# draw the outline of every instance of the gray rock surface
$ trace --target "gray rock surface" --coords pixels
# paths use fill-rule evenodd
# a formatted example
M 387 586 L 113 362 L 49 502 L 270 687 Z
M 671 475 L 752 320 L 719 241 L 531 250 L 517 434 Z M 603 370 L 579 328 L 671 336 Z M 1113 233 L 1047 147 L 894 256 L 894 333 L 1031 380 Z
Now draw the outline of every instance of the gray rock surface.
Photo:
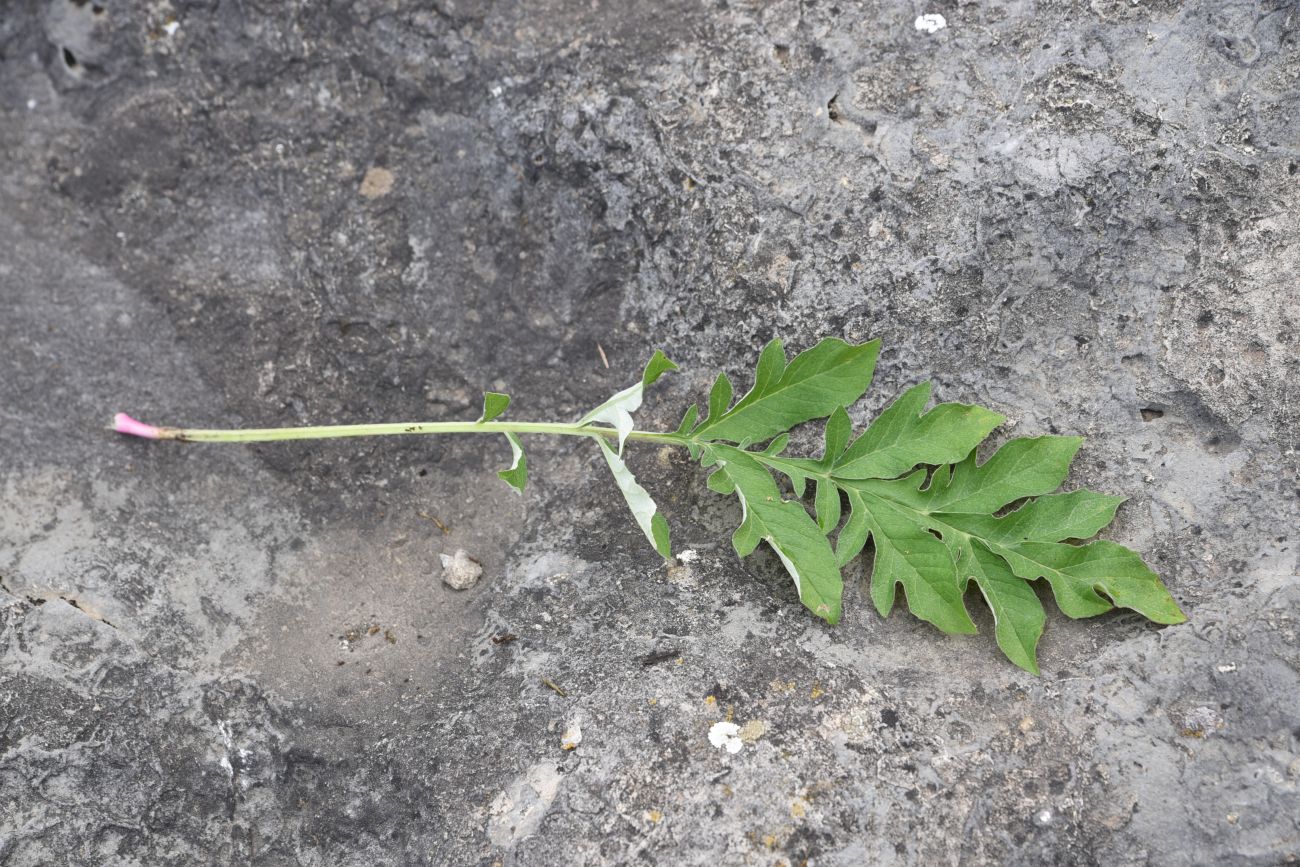
M 1286 0 L 1004 2 L 412 2 L 9 0 L 0 12 L 0 864 L 45 864 L 1273 865 L 1300 859 L 1300 666 L 1296 539 L 1300 429 L 1300 9 Z M 447 437 L 216 448 L 127 441 L 102 430 L 113 410 L 188 426 L 277 425 L 368 419 L 473 419 L 482 389 L 509 390 L 514 418 L 570 419 L 632 380 L 655 346 L 682 364 L 642 409 L 641 423 L 669 427 L 719 368 L 743 380 L 763 342 L 779 335 L 800 349 L 823 335 L 885 340 L 875 390 L 852 414 L 862 423 L 903 386 L 933 376 L 940 399 L 982 402 L 1010 416 L 1009 432 L 1088 435 L 1070 482 L 1130 497 L 1109 535 L 1146 553 L 1191 619 L 1162 630 L 1129 613 L 1072 623 L 1052 609 L 1037 679 L 1003 661 L 990 636 L 945 637 L 906 615 L 875 616 L 854 567 L 839 628 L 808 617 L 772 556 L 737 561 L 726 542 L 738 515 L 682 456 L 635 449 L 629 459 L 697 560 L 666 570 L 627 516 L 597 452 L 580 441 L 529 442 L 533 484 L 521 499 L 493 476 L 509 455 L 503 442 Z M 439 555 L 461 548 L 484 564 L 484 579 L 460 593 L 439 581 Z M 729 716 L 742 727 L 736 754 L 709 744 L 709 728 Z M 942 13 L 948 26 L 930 35 L 913 27 L 919 13 Z

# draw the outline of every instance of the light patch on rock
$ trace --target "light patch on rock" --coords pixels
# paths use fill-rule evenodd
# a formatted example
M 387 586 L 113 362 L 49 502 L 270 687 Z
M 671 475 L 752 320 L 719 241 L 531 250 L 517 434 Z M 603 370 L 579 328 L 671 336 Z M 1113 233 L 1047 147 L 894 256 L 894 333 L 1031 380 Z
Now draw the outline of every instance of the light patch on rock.
M 1221 715 L 1214 708 L 1207 706 L 1200 706 L 1192 709 L 1181 716 L 1182 728 L 1180 733 L 1185 737 L 1200 738 L 1205 738 L 1225 728 L 1225 722 Z
M 443 571 L 442 579 L 445 584 L 454 589 L 463 590 L 474 586 L 482 574 L 482 566 L 462 549 L 458 549 L 454 555 L 440 554 Z
M 943 15 L 936 13 L 930 13 L 918 16 L 915 20 L 914 25 L 916 30 L 924 33 L 931 34 L 935 33 L 947 27 L 947 22 Z
M 234 769 L 230 757 L 233 746 L 233 737 L 230 724 L 223 720 L 218 720 L 217 726 L 223 745 L 223 750 L 218 763 L 226 773 L 229 779 L 233 781 L 234 777 Z
M 386 195 L 391 192 L 395 179 L 392 172 L 384 168 L 375 166 L 369 169 L 363 177 L 359 190 L 360 194 L 369 199 L 375 199 Z
M 750 720 L 743 725 L 738 731 L 738 735 L 744 743 L 753 744 L 767 732 L 767 724 L 761 720 Z
M 496 796 L 489 807 L 488 836 L 494 846 L 507 850 L 535 832 L 556 797 L 563 777 L 554 763 L 541 762 L 531 767 Z
M 723 721 L 713 724 L 708 733 L 708 739 L 715 748 L 723 749 L 732 754 L 738 753 L 742 748 L 744 743 L 740 736 L 740 727 L 733 722 L 727 721 Z

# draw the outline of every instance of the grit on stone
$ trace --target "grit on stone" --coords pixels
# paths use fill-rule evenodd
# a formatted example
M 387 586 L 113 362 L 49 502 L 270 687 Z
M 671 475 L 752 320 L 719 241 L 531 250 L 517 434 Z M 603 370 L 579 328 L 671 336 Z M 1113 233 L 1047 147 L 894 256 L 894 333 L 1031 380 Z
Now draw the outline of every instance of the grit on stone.
M 0 7 L 0 864 L 949 865 L 1272 865 L 1300 859 L 1300 666 L 1296 537 L 1300 514 L 1300 8 L 1288 0 L 977 2 L 615 2 L 11 0 Z M 1001 658 L 980 604 L 981 636 L 946 637 L 902 612 L 879 619 L 853 565 L 838 628 L 809 616 L 773 555 L 736 560 L 727 540 L 740 515 L 684 456 L 629 446 L 629 461 L 694 558 L 667 569 L 637 529 L 590 442 L 528 440 L 531 486 L 521 498 L 494 476 L 511 458 L 503 438 L 441 437 L 215 447 L 127 441 L 102 429 L 117 409 L 156 423 L 220 426 L 476 418 L 483 389 L 509 391 L 513 419 L 569 421 L 634 379 L 655 347 L 683 366 L 657 385 L 638 421 L 669 429 L 721 368 L 741 384 L 771 336 L 802 350 L 823 335 L 884 341 L 875 387 L 852 415 L 861 425 L 906 385 L 933 377 L 937 399 L 984 403 L 1011 419 L 999 436 L 1074 432 L 1089 437 L 1068 483 L 1129 497 L 1108 536 L 1144 552 L 1191 619 L 1162 629 L 1126 612 L 1074 623 L 1051 607 L 1036 679 Z M 483 577 L 463 591 L 442 582 L 441 554 L 478 561 Z

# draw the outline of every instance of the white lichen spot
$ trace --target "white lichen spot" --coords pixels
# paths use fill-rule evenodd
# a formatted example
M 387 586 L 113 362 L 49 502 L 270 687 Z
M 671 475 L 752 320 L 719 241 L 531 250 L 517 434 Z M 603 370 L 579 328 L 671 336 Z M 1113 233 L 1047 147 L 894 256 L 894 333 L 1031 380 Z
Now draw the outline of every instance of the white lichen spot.
M 932 34 L 947 27 L 947 22 L 943 15 L 936 13 L 929 13 L 918 16 L 915 20 L 914 24 L 915 30 L 928 34 Z
M 483 573 L 482 566 L 462 549 L 458 549 L 454 555 L 440 554 L 443 571 L 442 580 L 448 586 L 457 590 L 464 590 L 473 587 Z
M 740 736 L 740 727 L 733 722 L 721 721 L 714 724 L 708 732 L 708 739 L 713 746 L 719 749 L 723 749 L 732 754 L 738 753 L 742 748 L 744 743 Z

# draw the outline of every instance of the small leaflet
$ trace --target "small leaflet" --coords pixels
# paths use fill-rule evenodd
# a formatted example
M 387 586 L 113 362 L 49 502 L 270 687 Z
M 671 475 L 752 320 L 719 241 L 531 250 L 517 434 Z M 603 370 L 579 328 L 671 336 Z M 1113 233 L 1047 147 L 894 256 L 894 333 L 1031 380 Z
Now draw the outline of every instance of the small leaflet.
M 510 403 L 510 398 L 507 394 L 492 392 L 485 392 L 484 397 L 483 413 L 476 422 L 481 423 L 492 421 L 504 413 Z
M 699 441 L 764 442 L 802 423 L 827 416 L 836 409 L 853 404 L 869 388 L 880 345 L 878 339 L 856 346 L 835 338 L 827 338 L 799 355 L 787 366 L 782 341 L 774 340 L 766 346 L 760 356 L 753 387 L 732 408 L 721 411 L 724 403 L 730 399 L 730 382 L 720 377 L 710 398 L 710 415 L 692 434 Z
M 523 493 L 527 479 L 527 460 L 519 439 L 514 433 L 506 433 L 505 436 L 511 448 L 512 454 L 512 463 L 507 469 L 498 472 L 498 476 L 514 488 L 519 495 Z
M 671 552 L 668 525 L 648 492 L 637 481 L 622 459 L 605 440 L 601 439 L 599 444 L 613 476 L 629 507 L 637 524 L 661 556 L 667 559 L 671 557 Z
M 633 428 L 634 424 L 631 413 L 635 412 L 641 406 L 645 389 L 652 384 L 665 372 L 677 369 L 677 365 L 668 359 L 661 350 L 656 350 L 644 369 L 641 381 L 617 393 L 581 418 L 577 424 L 585 425 L 599 422 L 610 425 L 618 432 L 618 454 L 621 456 L 625 440 Z

